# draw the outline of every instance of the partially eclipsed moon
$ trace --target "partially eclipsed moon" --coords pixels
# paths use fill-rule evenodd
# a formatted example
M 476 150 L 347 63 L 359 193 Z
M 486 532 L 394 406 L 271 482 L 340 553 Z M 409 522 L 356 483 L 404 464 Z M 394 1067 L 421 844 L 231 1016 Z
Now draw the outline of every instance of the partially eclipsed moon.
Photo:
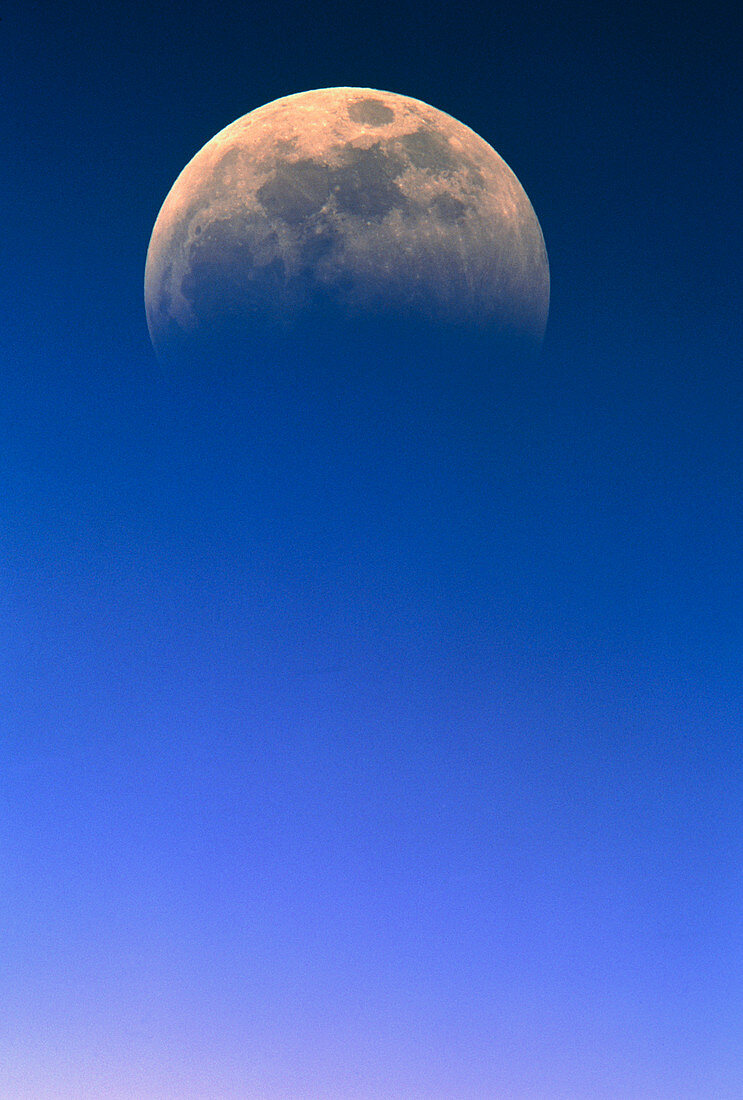
M 538 220 L 519 181 L 499 155 L 468 127 L 433 107 L 401 95 L 367 89 L 337 88 L 301 93 L 272 102 L 233 122 L 204 146 L 177 178 L 157 218 L 146 259 L 145 296 L 149 332 L 157 352 L 165 356 L 194 338 L 203 345 L 226 328 L 250 340 L 272 330 L 285 330 L 318 317 L 351 321 L 383 319 L 450 325 L 540 343 L 546 323 L 549 299 L 548 261 Z

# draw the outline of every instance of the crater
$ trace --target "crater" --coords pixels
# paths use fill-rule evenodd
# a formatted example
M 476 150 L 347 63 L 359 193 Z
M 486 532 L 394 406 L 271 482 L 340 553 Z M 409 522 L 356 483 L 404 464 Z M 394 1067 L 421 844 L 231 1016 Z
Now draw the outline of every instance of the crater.
M 395 117 L 394 111 L 380 100 L 372 98 L 368 98 L 354 101 L 348 108 L 350 120 L 374 127 L 384 126 L 393 122 Z

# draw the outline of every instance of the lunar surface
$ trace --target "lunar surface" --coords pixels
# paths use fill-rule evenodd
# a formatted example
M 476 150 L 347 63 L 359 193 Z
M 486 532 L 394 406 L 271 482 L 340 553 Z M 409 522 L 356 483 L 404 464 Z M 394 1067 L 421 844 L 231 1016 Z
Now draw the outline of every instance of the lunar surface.
M 150 335 L 158 355 L 166 358 L 195 341 L 203 348 L 226 331 L 248 342 L 268 332 L 288 332 L 308 321 L 356 323 L 387 319 L 484 331 L 538 345 L 545 329 L 549 299 L 549 268 L 540 226 L 522 186 L 502 158 L 472 130 L 444 113 L 415 99 L 370 89 L 336 88 L 306 92 L 280 99 L 239 118 L 209 141 L 182 171 L 165 200 L 152 233 L 145 271 L 145 301 Z

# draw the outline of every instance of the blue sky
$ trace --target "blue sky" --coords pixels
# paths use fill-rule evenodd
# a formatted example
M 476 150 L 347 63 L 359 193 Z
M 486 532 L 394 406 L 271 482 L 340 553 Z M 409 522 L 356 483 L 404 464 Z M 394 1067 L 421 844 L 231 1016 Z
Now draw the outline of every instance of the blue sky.
M 4 13 L 6 133 L 0 456 L 0 1096 L 15 1100 L 242 1098 L 249 1100 L 609 1100 L 738 1100 L 743 1079 L 741 728 L 741 371 L 737 28 L 713 10 L 544 7 L 373 10 L 223 7 L 110 5 L 43 11 L 33 4 Z M 215 132 L 252 108 L 293 91 L 345 84 L 385 88 L 428 101 L 477 130 L 513 167 L 539 215 L 552 267 L 552 309 L 542 359 L 525 373 L 448 372 L 444 360 L 401 372 L 395 350 L 338 404 L 319 364 L 290 364 L 273 386 L 256 390 L 249 379 L 164 377 L 150 348 L 141 293 L 146 249 L 157 211 L 179 170 Z

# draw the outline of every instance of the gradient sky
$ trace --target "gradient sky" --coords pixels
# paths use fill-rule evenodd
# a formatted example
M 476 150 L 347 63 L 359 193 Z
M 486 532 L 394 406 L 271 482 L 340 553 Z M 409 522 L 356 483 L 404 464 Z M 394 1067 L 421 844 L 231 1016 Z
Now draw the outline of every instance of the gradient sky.
M 0 433 L 0 1099 L 25 1100 L 738 1100 L 743 1094 L 743 694 L 741 261 L 739 31 L 714 10 L 649 6 L 449 6 L 153 4 L 11 5 L 3 11 L 3 232 Z M 443 360 L 403 374 L 395 352 L 338 408 L 319 382 L 323 365 L 290 363 L 273 388 L 254 390 L 247 380 L 165 378 L 149 345 L 141 291 L 147 242 L 160 205 L 181 168 L 214 133 L 247 111 L 290 92 L 343 84 L 384 88 L 425 100 L 477 130 L 515 170 L 540 217 L 552 268 L 552 311 L 542 361 L 523 376 L 448 375 Z

